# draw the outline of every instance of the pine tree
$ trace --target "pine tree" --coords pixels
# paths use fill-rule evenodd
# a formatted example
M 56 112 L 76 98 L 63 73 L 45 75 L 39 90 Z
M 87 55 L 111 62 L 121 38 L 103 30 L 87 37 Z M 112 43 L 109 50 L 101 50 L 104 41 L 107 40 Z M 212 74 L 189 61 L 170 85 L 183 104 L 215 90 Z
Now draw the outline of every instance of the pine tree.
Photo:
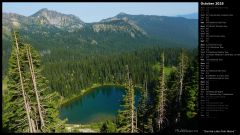
M 28 62 L 29 66 L 29 70 L 31 78 L 29 79 L 31 80 L 30 84 L 32 84 L 30 88 L 31 90 L 32 88 L 32 103 L 34 103 L 34 108 L 36 116 L 35 117 L 36 123 L 37 129 L 38 127 L 39 132 L 57 132 L 62 130 L 64 126 L 64 122 L 59 119 L 58 116 L 58 107 L 59 107 L 57 102 L 60 98 L 60 97 L 55 91 L 54 93 L 50 92 L 48 86 L 48 82 L 44 76 L 42 76 L 42 69 L 40 65 L 41 61 L 40 60 L 40 56 L 37 51 L 32 48 L 31 46 L 26 44 L 25 47 Z
M 176 122 L 180 121 L 181 116 L 182 100 L 182 95 L 184 88 L 184 81 L 186 70 L 188 66 L 188 58 L 184 50 L 182 48 L 179 58 L 179 64 L 177 70 L 178 74 L 177 72 L 178 80 L 178 93 L 177 108 L 178 112 L 177 115 Z
M 24 84 L 26 80 L 23 77 L 24 72 L 25 68 L 24 69 L 25 64 L 23 62 L 24 53 L 23 52 L 24 44 L 20 41 L 18 32 L 13 32 L 13 43 L 11 56 L 9 60 L 9 66 L 8 79 L 9 77 L 8 86 L 8 90 L 5 97 L 4 102 L 3 115 L 4 119 L 3 123 L 4 127 L 5 128 L 10 131 L 21 132 L 35 132 L 36 129 L 33 126 L 32 117 L 31 119 L 30 113 L 31 113 L 29 100 L 26 94 L 26 90 Z
M 64 128 L 64 122 L 58 118 L 58 108 L 57 97 L 56 93 L 51 93 L 48 89 L 48 83 L 46 79 L 42 76 L 40 62 L 40 56 L 30 45 L 24 44 L 20 40 L 18 32 L 13 31 L 13 44 L 11 56 L 9 60 L 9 66 L 8 79 L 9 77 L 8 86 L 8 91 L 4 94 L 3 121 L 4 129 L 10 132 L 55 132 L 60 130 Z
M 129 71 L 128 64 L 126 67 L 126 82 L 125 84 L 126 88 L 125 95 L 123 97 L 122 106 L 121 104 L 122 109 L 119 112 L 117 119 L 117 127 L 119 132 L 128 132 L 132 133 L 137 132 L 136 123 L 136 116 L 135 108 L 134 103 L 135 105 L 134 96 L 134 86 L 132 82 L 132 78 L 130 73 Z
M 138 111 L 139 109 L 138 114 L 138 128 L 139 132 L 144 133 L 147 131 L 148 125 L 148 118 L 149 116 L 147 114 L 148 108 L 149 110 L 148 105 L 148 94 L 147 85 L 147 81 L 144 81 L 144 82 L 141 93 L 141 100 L 139 102 Z
M 165 111 L 166 105 L 166 90 L 165 81 L 164 64 L 164 51 L 161 55 L 161 60 L 160 73 L 157 81 L 157 85 L 155 89 L 155 102 L 154 106 L 156 111 L 155 114 L 156 117 L 155 118 L 156 125 L 155 129 L 158 133 L 164 126 L 163 126 L 165 119 L 166 121 L 166 109 Z
M 186 105 L 186 111 L 185 111 L 187 118 L 191 118 L 189 119 L 196 117 L 197 113 L 197 103 L 198 87 L 198 71 L 197 58 L 196 58 L 194 59 L 193 59 L 188 68 L 186 73 L 186 76 L 188 76 L 188 78 L 186 80 L 187 83 L 185 87 L 186 91 L 185 93 L 186 97 L 185 103 Z

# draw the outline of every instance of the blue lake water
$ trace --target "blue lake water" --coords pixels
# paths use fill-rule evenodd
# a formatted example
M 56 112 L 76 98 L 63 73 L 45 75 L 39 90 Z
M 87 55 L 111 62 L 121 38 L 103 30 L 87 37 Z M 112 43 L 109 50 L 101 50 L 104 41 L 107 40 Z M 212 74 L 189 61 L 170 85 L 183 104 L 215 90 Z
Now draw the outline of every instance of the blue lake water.
M 71 102 L 66 105 L 62 106 L 60 110 L 60 118 L 63 119 L 67 118 L 68 122 L 66 123 L 77 124 L 84 124 L 103 121 L 106 120 L 114 119 L 117 114 L 117 113 L 120 108 L 120 103 L 122 99 L 124 93 L 124 89 L 123 87 L 111 86 L 103 86 L 94 89 L 84 95 L 78 99 Z M 135 100 L 137 106 L 140 94 L 139 91 L 135 91 Z

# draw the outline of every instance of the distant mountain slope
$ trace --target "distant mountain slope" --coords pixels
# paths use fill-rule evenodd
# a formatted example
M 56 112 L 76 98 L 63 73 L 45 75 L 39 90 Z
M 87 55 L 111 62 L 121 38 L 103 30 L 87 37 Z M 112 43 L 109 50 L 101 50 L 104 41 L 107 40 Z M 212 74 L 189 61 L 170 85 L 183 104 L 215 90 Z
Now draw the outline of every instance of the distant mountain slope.
M 183 17 L 189 19 L 198 19 L 198 13 L 190 13 L 192 14 L 188 14 L 178 15 L 178 17 Z
M 176 43 L 181 44 L 185 47 L 197 47 L 197 38 L 198 24 L 196 19 L 188 19 L 181 17 L 153 16 L 155 15 L 130 15 L 125 13 L 121 13 L 112 18 L 104 19 L 102 21 L 94 23 L 85 23 L 79 18 L 73 15 L 68 15 L 64 14 L 44 8 L 40 10 L 34 14 L 28 17 L 16 14 L 8 13 L 3 13 L 3 22 L 2 26 L 3 30 L 3 38 L 10 34 L 11 25 L 17 26 L 22 32 L 26 34 L 25 36 L 30 36 L 26 39 L 33 40 L 30 35 L 41 36 L 45 39 L 50 37 L 57 42 L 63 40 L 67 34 L 69 40 L 78 44 L 95 44 L 99 43 L 103 41 L 105 42 L 112 37 L 114 40 L 118 40 L 116 37 L 120 35 L 124 36 L 130 39 L 139 38 L 151 38 L 156 40 Z M 49 35 L 50 33 L 55 35 Z M 120 41 L 123 39 L 119 39 Z M 98 40 L 97 42 L 96 37 Z
M 29 17 L 13 13 L 2 13 L 2 34 L 3 70 L 6 68 L 11 49 L 11 30 L 13 26 L 18 29 L 24 42 L 32 44 L 35 48 L 39 50 L 42 56 L 48 54 L 54 57 L 54 53 L 59 53 L 74 52 L 65 57 L 74 57 L 80 54 L 103 53 L 107 52 L 116 53 L 127 51 L 135 50 L 139 48 L 149 48 L 153 46 L 169 47 L 170 48 L 174 47 L 193 48 L 197 48 L 197 35 L 198 25 L 196 19 L 188 19 L 181 17 L 154 16 L 150 15 L 132 15 L 121 13 L 112 18 L 104 19 L 102 21 L 94 23 L 86 23 L 76 16 L 64 14 L 54 11 L 46 9 L 42 9 Z
M 49 37 L 54 38 L 57 42 L 58 40 L 57 38 L 63 39 L 67 36 L 69 38 L 74 42 L 75 41 L 80 43 L 87 43 L 84 41 L 90 40 L 90 43 L 93 43 L 94 38 L 99 38 L 106 33 L 111 33 L 107 38 L 115 37 L 115 35 L 123 35 L 128 36 L 131 38 L 142 37 L 146 37 L 146 33 L 142 29 L 135 25 L 123 19 L 114 20 L 106 22 L 92 23 L 85 23 L 77 17 L 73 15 L 68 15 L 60 13 L 46 9 L 41 9 L 41 10 L 32 15 L 28 17 L 16 14 L 8 13 L 3 13 L 3 23 L 2 28 L 4 29 L 3 34 L 4 38 L 10 35 L 10 31 L 13 25 L 25 34 L 24 36 L 28 36 L 28 40 L 38 40 L 31 38 L 30 39 L 31 35 L 38 36 L 43 36 L 38 38 L 45 38 L 47 41 Z M 49 35 L 50 33 L 55 35 Z M 54 33 L 51 32 L 56 32 Z
M 130 15 L 125 13 L 121 13 L 112 18 L 104 19 L 103 18 L 102 22 L 105 22 L 109 20 L 120 19 L 126 19 L 134 23 L 146 31 L 146 33 L 152 36 L 162 40 L 167 40 L 184 44 L 186 44 L 190 47 L 192 47 L 197 45 L 198 33 L 198 20 L 196 19 L 188 19 L 181 17 L 169 17 L 165 16 L 145 15 Z
M 113 52 L 130 51 L 142 47 L 151 46 L 155 41 L 150 40 L 142 29 L 132 24 L 125 20 L 121 19 L 107 22 L 91 23 L 85 23 L 78 18 L 72 15 L 68 15 L 45 9 L 43 9 L 28 17 L 16 14 L 8 13 L 3 13 L 3 22 L 2 26 L 3 32 L 2 36 L 3 42 L 3 62 L 5 66 L 7 62 L 9 57 L 11 46 L 11 29 L 13 25 L 17 28 L 21 35 L 24 42 L 30 43 L 44 55 L 46 52 L 57 53 L 56 50 L 61 50 L 61 53 L 69 52 L 71 50 L 76 50 L 80 54 L 87 54 L 101 52 Z

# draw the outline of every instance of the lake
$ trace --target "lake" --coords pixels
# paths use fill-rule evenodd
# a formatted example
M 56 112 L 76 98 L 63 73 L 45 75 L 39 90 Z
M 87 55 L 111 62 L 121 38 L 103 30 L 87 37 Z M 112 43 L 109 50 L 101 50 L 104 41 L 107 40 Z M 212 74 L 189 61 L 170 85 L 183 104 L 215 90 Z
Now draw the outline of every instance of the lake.
M 61 107 L 60 112 L 60 118 L 63 119 L 67 118 L 69 124 L 84 124 L 103 121 L 108 120 L 114 119 L 117 114 L 117 113 L 120 108 L 120 103 L 122 99 L 124 93 L 124 89 L 123 87 L 111 86 L 101 86 L 90 91 L 85 94 L 78 99 L 73 101 L 68 104 Z M 140 95 L 140 91 L 135 91 L 135 101 L 136 105 L 137 105 Z

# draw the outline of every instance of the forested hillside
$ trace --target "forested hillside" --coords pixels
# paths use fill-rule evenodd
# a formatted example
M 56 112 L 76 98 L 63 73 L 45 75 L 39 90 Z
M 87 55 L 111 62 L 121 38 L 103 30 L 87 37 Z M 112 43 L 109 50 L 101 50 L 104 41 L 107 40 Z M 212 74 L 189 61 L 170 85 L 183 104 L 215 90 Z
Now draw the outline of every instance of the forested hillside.
M 174 48 L 164 49 L 157 47 L 149 49 L 142 49 L 137 51 L 129 52 L 118 54 L 98 54 L 80 55 L 77 57 L 71 57 L 73 53 L 66 54 L 66 52 L 64 56 L 60 56 L 64 53 L 55 54 L 58 60 L 54 61 L 52 57 L 46 57 L 46 64 L 44 73 L 48 78 L 51 83 L 51 89 L 60 91 L 62 96 L 66 96 L 78 93 L 80 90 L 88 87 L 95 83 L 101 83 L 99 84 L 110 83 L 114 83 L 123 84 L 124 80 L 125 65 L 129 65 L 131 73 L 133 74 L 133 80 L 136 84 L 141 85 L 147 75 L 150 80 L 156 75 L 154 71 L 155 67 L 159 64 L 160 54 L 161 51 L 165 51 L 166 60 L 165 61 L 165 67 L 175 67 L 177 64 L 177 58 L 181 50 L 182 49 Z M 188 50 L 188 54 L 191 56 L 196 56 L 196 50 Z

